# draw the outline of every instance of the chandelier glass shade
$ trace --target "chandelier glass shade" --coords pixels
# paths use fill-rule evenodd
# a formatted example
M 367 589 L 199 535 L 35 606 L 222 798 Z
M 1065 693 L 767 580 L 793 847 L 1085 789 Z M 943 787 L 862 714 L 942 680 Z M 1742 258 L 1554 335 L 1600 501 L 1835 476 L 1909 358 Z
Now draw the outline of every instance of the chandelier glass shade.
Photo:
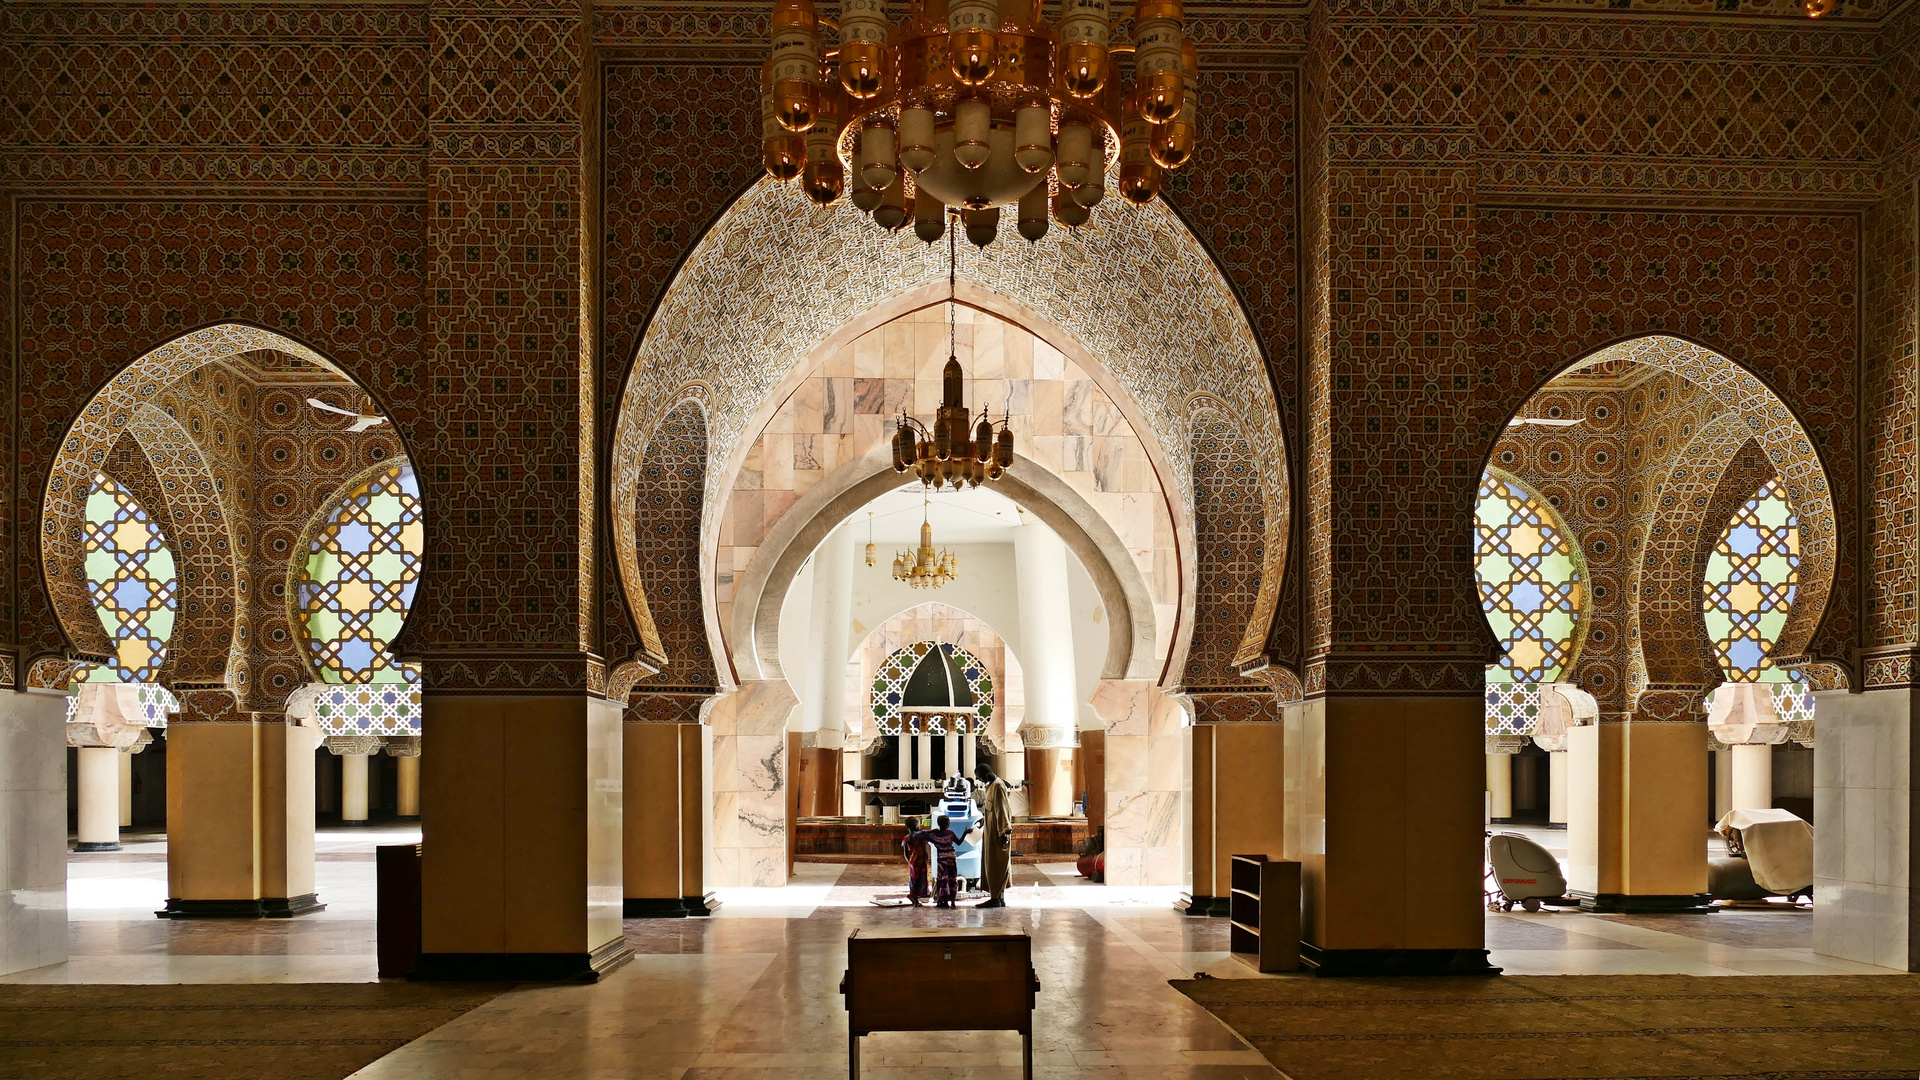
M 1031 241 L 1046 234 L 1050 219 L 1070 227 L 1082 225 L 1104 195 L 1109 165 L 1117 159 L 1121 193 L 1142 204 L 1159 192 L 1163 171 L 1179 168 L 1191 158 L 1197 136 L 1197 52 L 1184 34 L 1181 0 L 1139 0 L 1132 14 L 1132 43 L 1115 43 L 1108 0 L 1062 0 L 1057 22 L 1044 19 L 1041 0 L 911 0 L 903 20 L 890 23 L 882 0 L 841 0 L 839 24 L 817 16 L 812 0 L 776 0 L 772 17 L 771 55 L 762 72 L 763 164 L 777 181 L 796 180 L 819 205 L 832 204 L 843 194 L 884 229 L 895 231 L 911 222 L 918 237 L 930 244 L 944 233 L 952 209 L 972 242 L 983 247 L 996 237 L 1003 207 L 1016 207 L 1018 233 Z M 825 44 L 823 31 L 837 31 L 837 45 Z
M 893 563 L 892 577 L 915 588 L 938 588 L 958 578 L 958 558 L 951 550 L 934 548 L 930 523 L 925 519 L 923 510 L 923 521 L 920 532 L 920 542 L 917 550 L 898 552 Z

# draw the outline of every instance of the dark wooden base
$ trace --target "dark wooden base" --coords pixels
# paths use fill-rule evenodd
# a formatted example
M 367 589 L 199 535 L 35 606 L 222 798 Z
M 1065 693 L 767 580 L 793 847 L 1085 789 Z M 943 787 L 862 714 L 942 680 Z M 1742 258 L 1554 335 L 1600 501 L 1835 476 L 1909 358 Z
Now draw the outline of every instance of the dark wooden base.
M 690 914 L 685 898 L 654 898 L 626 897 L 623 901 L 623 918 L 685 918 Z
M 631 961 L 634 955 L 624 939 L 616 939 L 589 954 L 565 953 L 421 953 L 417 966 L 408 977 L 411 981 L 457 982 L 560 982 L 591 983 Z
M 1501 969 L 1490 965 L 1486 949 L 1383 949 L 1325 950 L 1306 942 L 1300 942 L 1300 961 L 1303 968 L 1320 977 L 1394 976 L 1451 976 L 1498 975 Z
M 814 855 L 848 855 L 901 858 L 900 843 L 905 831 L 902 825 L 876 825 L 850 819 L 803 818 L 795 825 L 795 857 Z M 1052 855 L 1077 856 L 1090 834 L 1086 819 L 1047 819 L 1038 821 L 1017 821 L 1014 825 L 1013 850 L 1018 855 Z
M 309 893 L 298 897 L 231 900 L 197 900 L 169 898 L 166 908 L 156 912 L 156 917 L 174 919 L 203 918 L 251 919 L 266 918 L 290 918 L 325 910 L 326 905 L 317 901 L 317 894 Z
M 1579 901 L 1581 910 L 1599 913 L 1646 914 L 1666 913 L 1702 914 L 1711 912 L 1711 894 L 1666 895 L 1589 894 L 1569 893 Z

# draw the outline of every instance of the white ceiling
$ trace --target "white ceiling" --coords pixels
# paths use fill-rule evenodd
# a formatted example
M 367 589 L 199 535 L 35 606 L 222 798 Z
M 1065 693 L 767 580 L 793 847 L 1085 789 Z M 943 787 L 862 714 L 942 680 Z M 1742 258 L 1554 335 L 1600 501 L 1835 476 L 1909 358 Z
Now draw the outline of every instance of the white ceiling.
M 878 497 L 847 519 L 845 527 L 852 531 L 857 543 L 864 544 L 867 537 L 868 511 L 872 512 L 873 540 L 881 546 L 910 547 L 918 544 L 923 497 L 930 500 L 926 518 L 932 523 L 936 546 L 965 543 L 1012 543 L 1011 529 L 1022 523 L 1016 503 L 993 490 L 991 482 L 985 487 L 957 492 L 947 489 L 929 494 L 918 481 Z

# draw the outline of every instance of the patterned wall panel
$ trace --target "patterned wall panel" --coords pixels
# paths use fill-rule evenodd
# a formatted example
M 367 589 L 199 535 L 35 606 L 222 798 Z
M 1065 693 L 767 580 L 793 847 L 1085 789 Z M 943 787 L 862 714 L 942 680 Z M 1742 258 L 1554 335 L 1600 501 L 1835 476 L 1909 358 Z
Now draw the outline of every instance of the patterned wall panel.
M 1724 24 L 1704 26 L 1655 21 L 1544 19 L 1531 14 L 1482 15 L 1477 114 L 1483 166 L 1482 198 L 1594 198 L 1858 203 L 1878 191 L 1882 154 L 1875 117 L 1883 91 L 1874 34 L 1858 25 L 1780 25 Z
M 859 713 L 848 717 L 848 745 L 867 745 L 878 733 L 873 691 L 890 657 L 915 642 L 935 642 L 951 646 L 976 660 L 992 687 L 988 733 L 996 745 L 1005 747 L 1007 730 L 1017 730 L 1024 715 L 1024 679 L 1016 656 L 986 623 L 951 605 L 930 602 L 901 613 L 874 628 L 856 649 L 847 669 L 847 702 L 860 702 Z
M 1869 477 L 1864 506 L 1869 560 L 1863 575 L 1862 644 L 1867 649 L 1909 646 L 1920 642 L 1920 506 L 1920 478 L 1914 474 L 1920 459 L 1920 182 L 1907 181 L 1868 211 L 1864 222 L 1867 271 L 1865 306 L 1867 312 L 1862 389 L 1870 406 L 1863 411 L 1862 463 Z
M 419 189 L 426 138 L 427 61 L 424 7 L 377 4 L 250 5 L 16 4 L 0 7 L 0 71 L 6 72 L 8 108 L 0 113 L 0 178 L 34 184 L 352 185 Z
M 642 681 L 636 689 L 644 696 L 665 692 L 702 694 L 715 692 L 718 677 L 708 641 L 699 564 L 699 544 L 707 453 L 706 424 L 699 405 L 689 400 L 672 409 L 647 444 L 640 468 L 639 498 L 641 505 L 635 521 L 640 532 L 640 582 L 668 664 L 662 671 Z
M 1258 476 L 1252 449 L 1229 413 L 1210 405 L 1196 410 L 1193 422 L 1194 525 L 1196 550 L 1194 631 L 1185 662 L 1183 684 L 1188 695 L 1212 692 L 1248 692 L 1252 686 L 1239 675 L 1236 661 L 1248 632 L 1264 561 L 1265 523 L 1258 494 Z
M 1859 222 L 1852 216 L 1678 213 L 1486 208 L 1476 221 L 1479 385 L 1473 406 L 1489 436 L 1558 367 L 1600 346 L 1637 334 L 1682 334 L 1722 350 L 1758 378 L 1761 414 L 1777 415 L 1765 398 L 1777 395 L 1805 431 L 1805 453 L 1785 448 L 1808 466 L 1823 467 L 1836 522 L 1843 531 L 1832 550 L 1834 589 L 1813 651 L 1821 659 L 1846 665 L 1856 630 L 1855 546 L 1844 531 L 1857 526 L 1852 478 L 1857 474 L 1855 355 L 1859 316 Z M 1729 386 L 1749 376 L 1730 366 L 1704 383 Z M 1778 429 L 1791 442 L 1791 426 Z
M 414 450 L 430 501 L 444 499 L 451 512 L 428 515 L 429 574 L 400 650 L 423 656 L 429 689 L 578 692 L 604 690 L 604 672 L 591 654 L 598 645 L 598 596 L 594 579 L 593 352 L 582 214 L 590 205 L 582 124 L 585 28 L 578 4 L 530 2 L 481 6 L 441 4 L 429 11 L 430 77 L 427 241 L 432 261 L 427 287 L 431 384 Z
M 1309 305 L 1325 323 L 1308 329 L 1309 597 L 1312 635 L 1306 681 L 1308 694 L 1403 692 L 1480 697 L 1492 645 L 1474 588 L 1470 544 L 1474 483 L 1458 464 L 1474 458 L 1475 433 L 1468 415 L 1479 367 L 1473 360 L 1473 128 L 1469 108 L 1475 68 L 1471 7 L 1461 3 L 1406 4 L 1390 19 L 1355 4 L 1316 8 L 1308 61 L 1309 141 L 1309 257 L 1326 259 Z

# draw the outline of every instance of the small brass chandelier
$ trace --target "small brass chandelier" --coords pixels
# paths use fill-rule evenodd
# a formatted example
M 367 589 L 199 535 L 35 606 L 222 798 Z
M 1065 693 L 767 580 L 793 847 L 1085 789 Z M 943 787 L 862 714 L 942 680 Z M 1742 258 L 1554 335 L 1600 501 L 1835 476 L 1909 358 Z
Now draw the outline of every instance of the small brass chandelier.
M 1135 203 L 1148 203 L 1160 189 L 1163 170 L 1177 169 L 1192 158 L 1197 134 L 1197 52 L 1184 33 L 1181 0 L 1137 0 L 1131 15 L 1132 43 L 1115 43 L 1108 0 L 1063 0 L 1056 25 L 1042 16 L 1042 0 L 909 0 L 903 21 L 891 25 L 882 0 L 841 0 L 839 23 L 816 16 L 813 0 L 774 0 L 770 58 L 762 70 L 763 164 L 777 181 L 798 180 L 812 201 L 828 206 L 850 189 L 853 204 L 890 232 L 912 221 L 917 236 L 930 244 L 945 231 L 949 207 L 957 209 L 970 241 L 983 247 L 996 237 L 1002 207 L 1017 207 L 1018 233 L 1033 242 L 1048 232 L 1049 217 L 1070 228 L 1085 223 L 1104 193 L 1108 164 L 1118 155 L 1120 192 Z M 837 46 L 822 42 L 822 28 L 837 31 Z M 1132 57 L 1130 83 L 1120 62 Z
M 892 577 L 915 588 L 938 588 L 958 578 L 958 559 L 954 553 L 945 549 L 935 550 L 930 523 L 927 519 L 927 502 L 923 501 L 923 521 L 920 532 L 920 542 L 916 551 L 900 551 L 893 562 Z
M 955 289 L 956 279 L 954 238 L 949 234 L 949 303 L 950 356 L 943 370 L 943 397 L 931 430 L 915 418 L 902 413 L 892 443 L 894 469 L 902 473 L 912 470 L 925 486 L 936 490 L 949 485 L 957 492 L 967 483 L 976 488 L 988 480 L 998 480 L 1013 463 L 1014 440 L 1010 427 L 1010 411 L 996 424 L 984 410 L 976 426 L 970 424 L 971 417 L 963 396 L 964 373 L 957 360 L 955 320 Z

